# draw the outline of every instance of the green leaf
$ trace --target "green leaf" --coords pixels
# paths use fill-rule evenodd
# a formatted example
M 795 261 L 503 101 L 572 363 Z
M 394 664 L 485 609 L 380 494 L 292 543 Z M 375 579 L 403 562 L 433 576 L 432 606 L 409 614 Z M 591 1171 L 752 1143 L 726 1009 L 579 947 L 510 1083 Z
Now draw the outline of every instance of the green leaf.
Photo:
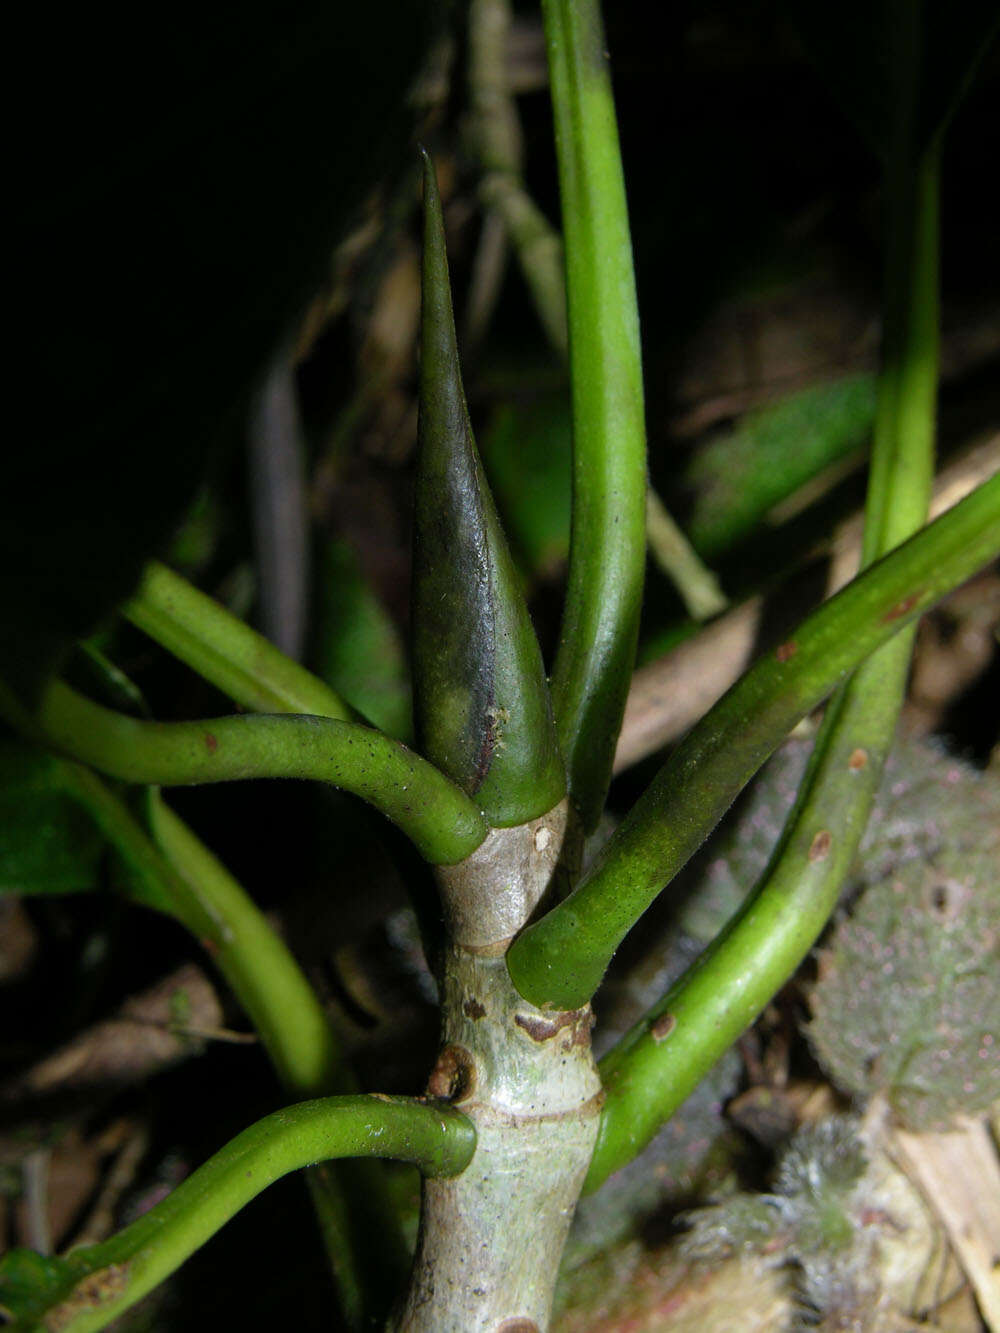
M 333 537 L 324 541 L 319 553 L 319 569 L 314 594 L 316 624 L 313 637 L 313 664 L 321 678 L 369 721 L 394 738 L 409 742 L 412 736 L 410 685 L 402 640 L 394 623 L 365 578 L 354 550 L 346 541 Z
M 419 741 L 426 756 L 473 797 L 494 826 L 519 825 L 550 810 L 565 794 L 565 778 L 557 744 L 542 660 L 514 567 L 475 447 L 460 374 L 450 294 L 441 207 L 430 159 L 425 166 L 425 219 L 419 449 L 416 486 L 413 594 L 415 707 Z
M 569 398 L 563 392 L 543 395 L 526 402 L 514 401 L 501 405 L 481 438 L 482 457 L 515 558 L 529 584 L 539 578 L 550 577 L 562 568 L 569 551 L 571 503 L 572 427 Z
M 842 462 L 868 443 L 875 415 L 875 376 L 861 373 L 831 383 L 815 385 L 746 414 L 732 431 L 721 432 L 699 449 L 684 473 L 684 488 L 693 491 L 693 505 L 685 526 L 697 550 L 710 558 L 751 534 L 771 509 L 828 467 Z
M 40 11 L 21 11 L 17 39 L 31 85 L 52 114 L 35 121 L 25 138 L 15 208 L 16 249 L 29 275 L 21 306 L 7 312 L 29 372 L 12 374 L 14 417 L 32 424 L 5 448 L 0 499 L 0 671 L 23 697 L 34 700 L 73 639 L 86 635 L 134 586 L 145 558 L 165 548 L 217 452 L 238 444 L 256 383 L 327 273 L 331 250 L 386 167 L 403 159 L 412 112 L 407 97 L 444 8 L 431 0 L 335 5 L 309 0 L 291 12 L 272 1 L 225 16 L 182 2 L 151 43 L 135 13 L 113 18 L 75 11 L 54 27 Z
M 67 793 L 63 780 L 61 761 L 24 742 L 9 739 L 0 743 L 0 893 L 33 894 L 59 894 L 92 890 L 100 887 L 99 869 L 104 842 L 90 818 Z

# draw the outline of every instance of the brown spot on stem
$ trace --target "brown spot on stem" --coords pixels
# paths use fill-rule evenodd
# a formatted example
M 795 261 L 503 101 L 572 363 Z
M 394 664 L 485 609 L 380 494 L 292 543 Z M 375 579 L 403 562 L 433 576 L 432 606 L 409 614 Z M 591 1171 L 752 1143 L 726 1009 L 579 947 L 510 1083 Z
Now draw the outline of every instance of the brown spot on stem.
M 798 644 L 794 641 L 788 641 L 779 645 L 776 650 L 775 655 L 779 663 L 784 663 L 791 659 L 798 652 Z
M 474 996 L 469 996 L 463 1003 L 463 1012 L 465 1016 L 475 1021 L 483 1018 L 486 1014 L 486 1009 L 480 1001 Z
M 677 1027 L 677 1016 L 668 1012 L 657 1017 L 650 1025 L 650 1033 L 654 1041 L 658 1044 L 667 1039 Z
M 475 1086 L 475 1066 L 471 1055 L 465 1048 L 457 1044 L 449 1044 L 442 1050 L 427 1082 L 426 1095 L 457 1104 L 471 1096 Z
M 497 1328 L 496 1333 L 540 1333 L 537 1324 L 529 1318 L 515 1317 L 503 1321 Z
M 856 748 L 851 754 L 848 761 L 849 768 L 853 771 L 859 771 L 865 768 L 868 762 L 868 752 L 862 748 Z
M 51 1309 L 45 1317 L 44 1326 L 48 1333 L 57 1333 L 70 1326 L 81 1315 L 121 1296 L 127 1290 L 129 1265 L 125 1264 L 112 1264 L 85 1277 L 78 1282 L 67 1299 Z
M 883 615 L 881 623 L 886 624 L 891 623 L 903 616 L 917 603 L 921 595 L 921 591 L 919 590 L 904 598 L 893 606 Z
M 570 1038 L 569 1045 L 584 1045 L 589 1039 L 589 1034 L 595 1020 L 592 1012 L 588 1007 L 578 1010 L 566 1011 L 548 1018 L 533 1014 L 515 1014 L 514 1021 L 534 1041 L 542 1043 L 550 1040 L 566 1029 L 570 1029 Z
M 827 830 L 820 830 L 814 837 L 809 849 L 808 856 L 810 863 L 820 862 L 826 859 L 832 845 L 832 834 Z
M 218 742 L 216 736 L 210 732 L 206 732 L 204 735 L 205 745 L 209 752 L 214 754 L 218 747 Z

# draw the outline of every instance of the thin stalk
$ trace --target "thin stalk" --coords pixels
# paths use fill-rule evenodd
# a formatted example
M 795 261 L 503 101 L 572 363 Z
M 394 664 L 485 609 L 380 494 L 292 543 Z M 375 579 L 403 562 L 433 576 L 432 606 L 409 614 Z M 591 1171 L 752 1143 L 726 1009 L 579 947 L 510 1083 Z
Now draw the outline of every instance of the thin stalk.
M 59 762 L 64 788 L 85 807 L 131 871 L 136 900 L 175 917 L 199 939 L 251 1020 L 287 1092 L 296 1098 L 358 1091 L 318 997 L 287 947 L 229 872 L 152 789 L 146 794 L 151 839 L 119 796 L 92 771 L 65 759 Z M 351 1327 L 361 1327 L 366 1313 L 385 1309 L 386 1296 L 402 1282 L 408 1261 L 405 1243 L 382 1177 L 373 1163 L 349 1162 L 309 1170 L 307 1177 L 324 1236 L 343 1311 Z
M 728 601 L 715 574 L 702 561 L 684 532 L 669 512 L 657 492 L 649 485 L 646 500 L 646 516 L 647 538 L 650 554 L 662 571 L 674 584 L 690 616 L 698 621 L 706 620 L 726 609 Z
M 565 357 L 568 341 L 562 238 L 528 193 L 523 180 L 521 130 L 515 100 L 508 87 L 506 48 L 511 19 L 511 0 L 471 0 L 468 16 L 468 78 L 472 119 L 472 138 L 483 172 L 478 192 L 485 207 L 492 210 L 511 239 L 537 314 L 551 345 Z
M 826 697 L 861 661 L 1000 553 L 1000 477 L 996 475 L 809 615 L 794 636 L 756 663 L 685 738 L 661 770 L 573 893 L 521 936 L 508 953 L 508 966 L 517 989 L 531 1002 L 569 1009 L 585 1003 L 596 989 L 617 946 L 662 889 L 703 842 L 744 785 L 796 723 Z
M 587 829 L 593 827 L 603 806 L 634 659 L 644 569 L 645 431 L 638 315 L 622 165 L 598 0 L 543 0 L 563 216 L 574 431 L 572 528 L 567 599 L 552 680 L 552 697 L 560 742 L 567 765 L 571 796 Z
M 473 0 L 469 10 L 469 81 L 473 118 L 473 136 L 483 171 L 479 189 L 480 198 L 509 235 L 538 316 L 552 348 L 565 360 L 569 355 L 563 239 L 529 195 L 523 177 L 520 127 L 515 100 L 508 87 L 506 64 L 506 39 L 511 17 L 510 0 Z M 653 489 L 647 488 L 646 525 L 650 554 L 676 588 L 692 618 L 702 620 L 726 608 L 727 601 L 713 572 L 704 563 Z
M 58 1328 L 61 1333 L 95 1333 L 160 1283 L 250 1201 L 281 1176 L 315 1163 L 345 1157 L 387 1158 L 413 1163 L 428 1177 L 453 1176 L 466 1168 L 475 1149 L 475 1129 L 463 1114 L 445 1105 L 401 1098 L 358 1096 L 312 1100 L 269 1115 L 237 1136 L 151 1210 L 108 1241 L 78 1250 L 51 1265 L 49 1291 L 21 1313 L 15 1328 Z
M 217 924 L 209 950 L 263 1042 L 286 1090 L 294 1097 L 356 1090 L 355 1080 L 345 1066 L 339 1044 L 317 996 L 290 951 L 232 875 L 153 789 L 147 796 L 147 813 L 152 835 L 159 852 Z
M 262 713 L 286 712 L 316 715 L 348 720 L 354 715 L 334 691 L 225 608 L 164 565 L 154 561 L 147 566 L 137 593 L 123 608 L 123 613 L 132 623 L 242 707 Z
M 706 952 L 605 1058 L 600 1069 L 608 1097 L 586 1187 L 595 1189 L 612 1172 L 633 1158 L 777 991 L 794 974 L 826 924 L 854 862 L 893 739 L 905 691 L 915 630 L 911 626 L 862 664 L 835 697 L 828 710 L 797 799 L 765 874 L 745 905 Z M 933 481 L 934 428 L 938 359 L 939 151 L 935 147 L 916 168 L 897 172 L 892 191 L 884 362 L 880 378 L 862 560 L 867 566 L 920 526 L 926 517 Z
M 599 1064 L 607 1099 L 585 1189 L 594 1190 L 612 1173 L 636 1156 L 797 969 L 829 919 L 856 854 L 895 728 L 901 686 L 905 681 L 914 631 L 907 629 L 870 660 L 874 673 L 860 669 L 830 707 L 794 811 L 779 848 L 757 888 L 740 911 L 671 990 L 653 1006 Z
M 315 716 L 279 715 L 233 716 L 194 722 L 162 723 L 129 718 L 88 700 L 58 680 L 50 685 L 37 716 L 49 743 L 65 754 L 126 782 L 171 786 L 267 777 L 310 779 L 326 782 L 362 797 L 396 823 L 431 864 L 453 864 L 470 854 L 485 838 L 489 827 L 472 801 L 442 773 L 401 744 L 361 724 Z

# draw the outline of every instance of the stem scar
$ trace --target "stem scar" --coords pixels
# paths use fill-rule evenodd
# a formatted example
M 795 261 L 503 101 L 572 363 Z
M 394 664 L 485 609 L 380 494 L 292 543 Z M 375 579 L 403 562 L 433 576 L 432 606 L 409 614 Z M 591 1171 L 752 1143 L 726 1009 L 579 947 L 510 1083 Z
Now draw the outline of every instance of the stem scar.
M 827 859 L 833 840 L 830 830 L 820 830 L 814 837 L 810 846 L 808 854 L 808 859 L 811 864 Z
M 793 639 L 779 645 L 775 652 L 776 658 L 779 663 L 783 663 L 791 659 L 798 652 L 798 645 Z
M 476 1079 L 473 1058 L 465 1048 L 457 1044 L 449 1044 L 442 1049 L 427 1084 L 426 1095 L 453 1103 L 457 1103 L 468 1098 L 474 1090 Z
M 904 615 L 917 603 L 921 595 L 921 589 L 905 597 L 888 610 L 882 617 L 881 623 L 885 624 L 890 623 Z
M 650 1033 L 655 1043 L 659 1044 L 668 1038 L 676 1028 L 678 1019 L 675 1014 L 668 1012 L 658 1016 L 650 1025 Z

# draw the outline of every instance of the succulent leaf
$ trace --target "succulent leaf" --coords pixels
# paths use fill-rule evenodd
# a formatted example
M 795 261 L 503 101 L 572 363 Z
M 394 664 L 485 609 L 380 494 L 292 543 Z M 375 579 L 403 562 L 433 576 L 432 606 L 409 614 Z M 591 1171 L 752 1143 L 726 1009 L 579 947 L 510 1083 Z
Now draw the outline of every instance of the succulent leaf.
M 413 595 L 415 706 L 419 741 L 424 754 L 475 799 L 492 824 L 503 827 L 523 823 L 550 810 L 565 794 L 565 775 L 557 744 L 541 656 L 519 583 L 476 450 L 461 379 L 449 285 L 441 207 L 432 163 L 425 159 L 425 222 L 419 447 L 416 487 Z

